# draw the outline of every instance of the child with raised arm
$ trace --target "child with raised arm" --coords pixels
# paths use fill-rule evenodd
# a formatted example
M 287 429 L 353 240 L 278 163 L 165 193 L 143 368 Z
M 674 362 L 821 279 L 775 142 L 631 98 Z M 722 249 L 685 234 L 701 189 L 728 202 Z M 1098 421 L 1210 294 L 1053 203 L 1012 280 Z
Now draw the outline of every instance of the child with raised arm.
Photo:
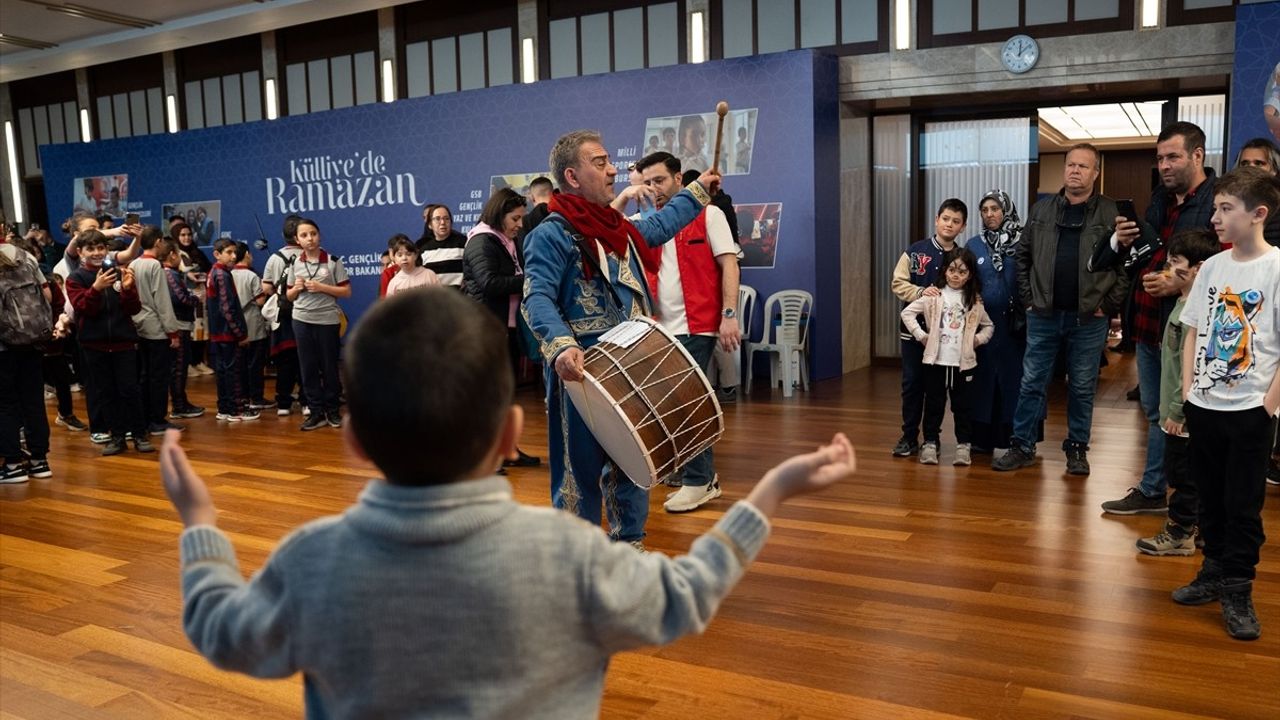
M 1224 175 L 1215 187 L 1213 225 L 1223 245 L 1233 246 L 1203 262 L 1180 317 L 1187 329 L 1182 354 L 1182 389 L 1189 442 L 1189 467 L 1198 488 L 1204 560 L 1194 581 L 1173 591 L 1173 601 L 1188 606 L 1220 600 L 1225 629 L 1232 638 L 1251 640 L 1260 637 L 1260 625 L 1252 601 L 1252 585 L 1264 536 L 1261 514 L 1265 496 L 1265 477 L 1272 441 L 1272 422 L 1280 406 L 1280 250 L 1267 244 L 1262 233 L 1267 220 L 1280 206 L 1280 180 L 1256 168 L 1239 168 Z
M 767 539 L 770 518 L 787 497 L 827 487 L 855 472 L 855 452 L 843 434 L 813 453 L 793 457 L 767 472 L 745 500 L 737 503 L 684 556 L 670 558 L 611 541 L 599 528 L 564 511 L 518 505 L 507 480 L 495 474 L 504 458 L 514 457 L 523 420 L 508 365 L 506 332 L 487 309 L 447 287 L 434 287 L 395 296 L 376 304 L 361 320 L 348 344 L 345 383 L 350 404 L 342 432 L 351 452 L 376 464 L 386 479 L 371 480 L 346 513 L 312 522 L 288 536 L 249 583 L 244 580 L 228 537 L 216 528 L 217 516 L 209 491 L 188 462 L 175 431 L 167 435 L 160 462 L 164 486 L 187 529 L 180 538 L 185 632 L 200 651 L 218 667 L 269 679 L 303 673 L 308 717 L 597 718 L 608 660 L 614 653 L 701 632 Z

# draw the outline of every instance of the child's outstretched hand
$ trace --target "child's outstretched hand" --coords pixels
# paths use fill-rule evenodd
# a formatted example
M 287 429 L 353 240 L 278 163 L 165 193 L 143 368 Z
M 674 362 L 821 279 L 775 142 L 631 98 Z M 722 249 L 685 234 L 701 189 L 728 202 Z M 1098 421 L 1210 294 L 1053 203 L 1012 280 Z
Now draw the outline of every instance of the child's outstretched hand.
M 828 444 L 811 453 L 791 457 L 767 472 L 746 499 L 767 516 L 772 516 L 780 504 L 794 495 L 819 491 L 856 473 L 856 453 L 848 438 L 842 433 L 837 433 Z
M 166 431 L 159 456 L 161 476 L 166 493 L 187 528 L 196 525 L 216 525 L 217 513 L 205 483 L 192 467 L 180 443 L 181 431 L 171 429 Z

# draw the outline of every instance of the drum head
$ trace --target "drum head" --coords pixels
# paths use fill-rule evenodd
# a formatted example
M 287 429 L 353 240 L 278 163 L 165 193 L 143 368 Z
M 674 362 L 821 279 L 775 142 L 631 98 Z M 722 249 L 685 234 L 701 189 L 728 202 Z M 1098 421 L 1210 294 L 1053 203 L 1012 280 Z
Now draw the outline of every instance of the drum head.
M 593 376 L 587 373 L 583 382 L 565 382 L 564 387 L 574 405 L 596 439 L 617 468 L 638 486 L 648 489 L 659 483 L 653 463 L 631 421 L 607 394 Z

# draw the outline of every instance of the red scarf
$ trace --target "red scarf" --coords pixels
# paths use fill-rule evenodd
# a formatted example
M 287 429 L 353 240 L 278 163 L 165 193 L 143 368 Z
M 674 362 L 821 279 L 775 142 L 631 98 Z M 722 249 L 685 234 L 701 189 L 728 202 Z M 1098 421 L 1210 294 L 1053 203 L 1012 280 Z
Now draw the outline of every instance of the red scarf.
M 548 204 L 548 209 L 561 215 L 585 238 L 596 238 L 603 244 L 608 252 L 614 254 L 621 261 L 625 259 L 629 239 L 634 241 L 634 246 L 646 274 L 656 276 L 660 256 L 648 244 L 637 228 L 619 212 L 611 207 L 598 205 L 576 195 L 562 192 L 553 195 Z M 587 279 L 591 278 L 590 266 L 584 263 L 584 273 Z M 593 248 L 582 248 L 583 252 L 593 251 Z

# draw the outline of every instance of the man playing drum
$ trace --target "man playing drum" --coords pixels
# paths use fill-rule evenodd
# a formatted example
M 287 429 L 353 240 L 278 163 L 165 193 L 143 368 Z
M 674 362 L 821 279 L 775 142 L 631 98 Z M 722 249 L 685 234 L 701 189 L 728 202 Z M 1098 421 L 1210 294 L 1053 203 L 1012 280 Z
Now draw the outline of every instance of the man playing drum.
M 600 526 L 603 506 L 608 515 L 610 536 L 641 548 L 649 501 L 645 491 L 617 472 L 564 391 L 564 383 L 582 382 L 583 350 L 593 345 L 601 334 L 623 321 L 653 314 L 650 288 L 656 279 L 659 253 L 651 249 L 667 241 L 699 215 L 720 182 L 720 175 L 711 169 L 669 200 L 663 210 L 634 225 L 613 208 L 615 169 L 598 133 L 582 130 L 562 135 L 550 152 L 550 169 L 561 190 L 549 203 L 550 216 L 525 237 L 525 281 L 522 314 L 537 340 L 545 362 L 552 503 Z M 639 184 L 626 189 L 627 199 L 642 197 L 652 200 L 655 191 Z
M 661 248 L 657 287 L 657 310 L 660 323 L 681 342 L 704 373 L 708 372 L 717 342 L 728 352 L 736 350 L 742 338 L 736 313 L 739 284 L 738 250 L 724 212 L 714 205 L 708 205 L 696 219 L 678 232 L 673 241 Z M 664 505 L 665 511 L 675 513 L 692 511 L 721 495 L 718 477 L 714 472 L 712 449 L 708 447 L 667 481 L 680 489 L 669 496 Z M 670 153 L 659 151 L 646 156 L 634 166 L 655 194 L 655 206 L 660 210 L 683 188 L 680 161 Z

